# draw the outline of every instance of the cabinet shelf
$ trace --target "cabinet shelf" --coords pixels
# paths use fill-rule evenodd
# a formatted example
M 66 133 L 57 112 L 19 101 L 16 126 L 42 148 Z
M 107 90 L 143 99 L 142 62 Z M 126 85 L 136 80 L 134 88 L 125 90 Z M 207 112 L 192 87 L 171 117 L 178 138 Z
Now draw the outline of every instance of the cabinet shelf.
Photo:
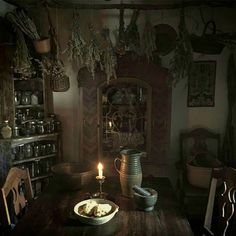
M 13 80 L 16 81 L 42 81 L 43 79 L 39 77 L 34 78 L 30 78 L 26 79 L 14 77 Z
M 49 174 L 47 174 L 39 176 L 32 178 L 31 179 L 32 183 L 34 181 L 40 180 L 51 177 L 54 175 L 51 173 Z
M 40 104 L 36 105 L 16 105 L 15 107 L 16 109 L 29 108 L 39 108 L 43 109 L 44 107 L 44 105 L 43 104 Z
M 56 139 L 56 137 L 60 134 L 58 133 L 51 133 L 49 134 L 34 135 L 32 136 L 26 137 L 22 137 L 10 139 L 12 142 L 12 147 L 14 147 L 20 144 L 23 144 L 35 141 L 47 140 Z
M 32 72 L 34 71 L 37 73 L 32 73 L 30 77 L 25 78 L 22 74 L 15 70 L 17 68 L 12 67 L 11 63 L 15 49 L 13 45 L 5 45 L 1 48 L 3 52 L 0 56 L 2 68 L 5 68 L 0 73 L 1 82 L 0 93 L 4 96 L 0 96 L 0 124 L 7 118 L 11 127 L 17 126 L 23 130 L 30 130 L 30 123 L 24 125 L 31 120 L 47 120 L 48 114 L 53 114 L 53 93 L 50 84 L 50 82 L 41 70 L 38 63 L 33 63 Z M 0 164 L 0 182 L 4 183 L 4 182 L 9 170 L 12 166 L 16 166 L 20 168 L 28 168 L 31 174 L 33 173 L 32 181 L 34 181 L 33 191 L 38 195 L 43 191 L 46 182 L 50 180 L 49 178 L 52 174 L 49 172 L 50 168 L 62 155 L 60 132 L 55 132 L 53 133 L 46 133 L 27 136 L 12 137 L 8 139 L 4 139 L 0 137 L 0 153 L 1 159 Z M 28 144 L 32 146 L 32 153 L 39 153 L 37 157 L 33 156 L 27 158 L 23 156 L 25 151 L 27 152 Z M 37 165 L 36 160 L 40 160 L 41 175 L 37 176 L 34 176 L 34 165 Z M 45 144 L 45 152 L 40 149 Z M 52 144 L 51 147 L 46 145 L 48 144 Z M 20 157 L 24 157 L 23 159 L 17 159 Z M 34 149 L 38 144 L 38 148 Z
M 14 161 L 12 162 L 14 166 L 15 165 L 21 164 L 25 163 L 32 162 L 39 160 L 45 159 L 53 157 L 56 157 L 56 153 L 52 153 L 54 154 L 43 155 L 45 156 L 31 157 L 33 158 L 23 159 L 18 161 Z

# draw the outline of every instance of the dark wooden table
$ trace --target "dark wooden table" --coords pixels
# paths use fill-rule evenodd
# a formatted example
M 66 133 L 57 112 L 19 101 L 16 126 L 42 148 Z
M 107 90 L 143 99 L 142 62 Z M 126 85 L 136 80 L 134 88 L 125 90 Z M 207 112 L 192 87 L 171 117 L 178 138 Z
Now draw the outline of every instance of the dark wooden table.
M 109 193 L 109 197 L 119 206 L 119 211 L 112 220 L 105 224 L 97 226 L 86 225 L 80 222 L 74 217 L 73 210 L 74 205 L 88 196 L 88 192 L 96 192 L 98 185 L 96 181 L 82 190 L 78 191 L 72 191 L 64 190 L 56 183 L 51 184 L 48 188 L 33 204 L 27 213 L 18 223 L 16 227 L 12 232 L 12 235 L 29 235 L 33 236 L 40 235 L 62 236 L 66 235 L 87 236 L 124 236 L 128 235 L 141 236 L 155 236 L 166 235 L 173 236 L 177 235 L 182 236 L 194 235 L 186 218 L 181 212 L 174 192 L 170 182 L 167 178 L 158 178 L 150 177 L 143 179 L 142 187 L 150 187 L 158 190 L 158 199 L 154 210 L 150 212 L 144 212 L 136 209 L 132 198 L 127 198 L 122 196 L 118 177 L 107 177 L 104 186 L 104 191 Z

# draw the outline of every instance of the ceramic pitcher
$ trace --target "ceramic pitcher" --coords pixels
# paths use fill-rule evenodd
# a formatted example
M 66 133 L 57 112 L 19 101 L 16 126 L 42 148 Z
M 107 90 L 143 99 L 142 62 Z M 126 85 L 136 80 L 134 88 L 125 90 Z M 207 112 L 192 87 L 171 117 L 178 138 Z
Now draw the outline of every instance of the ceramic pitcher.
M 141 186 L 142 178 L 142 172 L 140 158 L 142 156 L 143 152 L 133 149 L 125 149 L 120 152 L 121 158 L 116 158 L 114 161 L 114 165 L 117 172 L 119 173 L 120 177 L 120 182 L 123 196 L 131 197 L 133 196 L 133 192 L 132 188 L 134 185 Z M 120 162 L 120 168 L 117 167 L 118 162 Z

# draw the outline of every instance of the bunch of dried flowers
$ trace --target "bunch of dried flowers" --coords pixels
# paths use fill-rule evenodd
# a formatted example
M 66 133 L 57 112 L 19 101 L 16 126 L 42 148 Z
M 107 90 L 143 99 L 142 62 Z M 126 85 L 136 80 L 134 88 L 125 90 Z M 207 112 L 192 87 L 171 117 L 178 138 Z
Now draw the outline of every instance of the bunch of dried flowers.
M 85 63 L 84 62 L 85 51 L 86 49 L 85 47 L 86 43 L 83 37 L 82 36 L 79 23 L 79 18 L 78 14 L 74 13 L 73 16 L 73 20 L 71 33 L 71 37 L 68 43 L 66 51 L 68 55 L 70 61 L 74 60 L 79 62 L 81 64 Z
M 88 70 L 91 74 L 93 79 L 95 78 L 95 71 L 98 63 L 100 66 L 101 70 L 103 70 L 102 59 L 102 48 L 97 35 L 92 25 L 89 26 L 90 34 L 90 41 L 87 47 L 85 58 L 85 64 Z
M 170 84 L 174 86 L 182 79 L 187 78 L 187 79 L 191 79 L 191 75 L 193 68 L 193 57 L 190 39 L 190 35 L 189 34 L 186 26 L 185 19 L 184 9 L 181 9 L 180 12 L 179 33 L 177 40 L 176 49 L 175 47 L 174 55 L 170 62 L 170 66 L 169 73 Z

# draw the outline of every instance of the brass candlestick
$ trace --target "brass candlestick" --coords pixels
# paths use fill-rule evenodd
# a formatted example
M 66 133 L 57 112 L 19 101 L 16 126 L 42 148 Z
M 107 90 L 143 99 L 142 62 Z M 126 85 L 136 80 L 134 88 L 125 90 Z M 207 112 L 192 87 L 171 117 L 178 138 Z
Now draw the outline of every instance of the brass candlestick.
M 98 181 L 99 185 L 99 192 L 95 193 L 93 196 L 95 197 L 104 198 L 106 194 L 103 192 L 102 187 L 103 184 L 105 180 L 105 176 L 99 177 L 101 176 L 96 176 L 96 180 Z

